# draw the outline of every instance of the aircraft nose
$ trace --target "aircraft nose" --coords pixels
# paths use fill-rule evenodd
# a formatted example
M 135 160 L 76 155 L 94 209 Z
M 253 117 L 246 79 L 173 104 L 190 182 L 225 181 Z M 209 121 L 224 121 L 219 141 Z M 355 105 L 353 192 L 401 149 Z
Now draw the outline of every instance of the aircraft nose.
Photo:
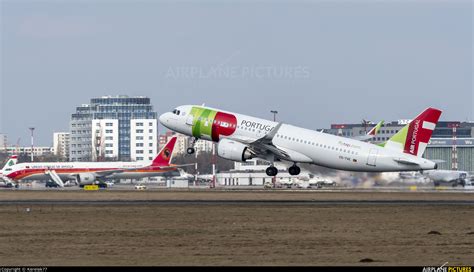
M 165 114 L 160 115 L 159 120 L 161 124 L 165 125 L 168 119 L 167 117 L 167 113 L 163 113 Z
M 173 116 L 173 114 L 168 112 L 163 114 L 159 117 L 159 119 L 160 123 L 165 126 L 169 128 L 171 119 L 171 116 Z

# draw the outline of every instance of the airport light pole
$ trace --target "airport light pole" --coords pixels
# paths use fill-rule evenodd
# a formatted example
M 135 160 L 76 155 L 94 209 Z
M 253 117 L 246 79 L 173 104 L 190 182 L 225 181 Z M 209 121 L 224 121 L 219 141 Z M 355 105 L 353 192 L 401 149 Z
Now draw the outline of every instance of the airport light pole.
M 273 121 L 277 122 L 276 121 L 276 114 L 278 114 L 278 111 L 274 110 L 271 110 L 271 113 L 273 113 Z
M 212 188 L 215 188 L 216 186 L 216 146 L 214 142 L 211 142 L 212 146 L 212 180 Z
M 452 160 L 452 164 L 451 166 L 452 170 L 458 170 L 458 161 L 457 142 L 457 137 L 456 132 L 457 134 L 457 128 L 461 127 L 459 123 L 451 123 L 447 125 L 449 126 L 447 127 L 452 128 L 452 156 L 451 154 Z
M 195 179 L 194 183 L 196 187 L 198 184 L 198 165 L 197 163 L 198 159 L 198 155 L 196 150 L 195 153 Z
M 33 127 L 28 128 L 30 129 L 31 133 L 31 162 L 33 162 L 34 158 L 34 132 L 35 128 Z

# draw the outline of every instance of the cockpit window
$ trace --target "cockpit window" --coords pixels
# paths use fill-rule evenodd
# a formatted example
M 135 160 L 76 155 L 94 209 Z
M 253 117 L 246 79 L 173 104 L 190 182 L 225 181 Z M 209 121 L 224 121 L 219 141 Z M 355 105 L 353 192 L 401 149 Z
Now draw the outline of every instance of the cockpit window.
M 175 109 L 171 112 L 176 115 L 180 115 L 180 110 Z

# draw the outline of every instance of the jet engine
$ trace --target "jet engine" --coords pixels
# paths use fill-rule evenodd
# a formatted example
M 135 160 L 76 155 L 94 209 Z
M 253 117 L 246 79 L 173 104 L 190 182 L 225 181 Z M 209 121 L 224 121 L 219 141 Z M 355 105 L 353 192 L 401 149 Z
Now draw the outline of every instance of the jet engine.
M 96 175 L 93 173 L 79 173 L 81 174 L 77 174 L 76 177 L 77 182 L 82 185 L 87 184 L 94 184 L 96 179 Z
M 223 139 L 219 141 L 218 146 L 218 156 L 222 158 L 234 161 L 240 162 L 244 162 L 249 159 L 251 159 L 254 157 L 246 145 L 238 142 L 227 139 Z

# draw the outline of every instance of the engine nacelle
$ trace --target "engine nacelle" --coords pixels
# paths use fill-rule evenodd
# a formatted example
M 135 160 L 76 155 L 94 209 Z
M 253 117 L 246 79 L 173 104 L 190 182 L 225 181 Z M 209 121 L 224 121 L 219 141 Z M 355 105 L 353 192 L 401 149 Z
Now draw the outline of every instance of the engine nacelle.
M 244 144 L 234 141 L 227 139 L 223 139 L 219 141 L 218 146 L 218 156 L 222 158 L 234 161 L 240 162 L 244 162 L 249 159 L 253 159 L 253 154 L 249 151 L 247 146 Z
M 77 182 L 82 185 L 87 184 L 94 184 L 96 179 L 96 175 L 93 173 L 79 173 L 81 174 L 77 174 L 76 177 Z

